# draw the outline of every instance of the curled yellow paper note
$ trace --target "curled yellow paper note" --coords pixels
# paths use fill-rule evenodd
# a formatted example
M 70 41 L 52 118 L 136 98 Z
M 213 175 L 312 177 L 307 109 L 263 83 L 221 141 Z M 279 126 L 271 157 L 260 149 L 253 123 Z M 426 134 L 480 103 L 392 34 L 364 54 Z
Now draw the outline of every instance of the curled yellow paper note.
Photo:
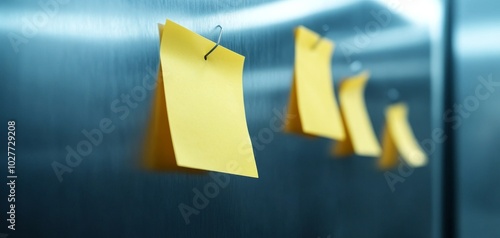
M 252 177 L 258 177 L 252 146 L 248 132 L 244 107 L 242 78 L 244 57 L 221 46 L 211 53 L 206 61 L 204 55 L 213 47 L 215 43 L 171 21 L 167 20 L 163 28 L 160 47 L 160 55 L 161 71 L 163 80 L 158 85 L 158 91 L 163 90 L 164 102 L 159 92 L 155 109 L 163 107 L 166 113 L 164 117 L 158 118 L 158 125 L 152 133 L 157 136 L 152 137 L 163 141 L 155 147 L 149 146 L 152 151 L 146 153 L 149 157 L 165 159 L 160 163 L 165 167 L 180 167 L 189 169 L 214 171 Z M 145 159 L 151 164 L 158 164 L 157 160 Z
M 369 73 L 365 71 L 357 75 L 347 78 L 340 83 L 339 94 L 340 105 L 342 117 L 347 133 L 346 139 L 337 142 L 333 150 L 333 154 L 343 156 L 350 155 L 354 153 L 358 155 L 377 157 L 380 155 L 381 149 L 374 132 L 373 127 L 366 109 L 364 94 L 366 84 L 369 78 Z
M 326 39 L 322 39 L 317 45 L 318 40 L 320 36 L 304 27 L 300 26 L 295 31 L 295 61 L 294 76 L 290 93 L 287 119 L 285 123 L 285 131 L 303 134 L 313 136 L 319 136 L 334 139 L 344 139 L 345 135 L 337 103 L 335 97 L 333 87 L 331 71 L 331 59 L 334 47 L 334 43 Z
M 407 104 L 400 103 L 389 106 L 386 110 L 386 123 L 383 136 L 383 149 L 381 157 L 379 161 L 379 167 L 383 169 L 388 169 L 394 167 L 398 162 L 398 152 L 407 164 L 413 167 L 417 167 L 424 166 L 427 162 L 427 157 L 420 145 L 418 143 L 415 137 L 408 120 L 408 109 L 406 105 Z
M 204 57 L 208 51 L 214 47 L 215 43 L 167 19 L 164 29 L 160 49 L 161 64 L 163 72 L 167 111 L 176 161 L 179 166 L 196 169 L 215 171 L 252 177 L 258 177 L 257 169 L 247 127 L 244 107 L 242 78 L 244 61 L 244 57 L 220 45 L 205 61 Z

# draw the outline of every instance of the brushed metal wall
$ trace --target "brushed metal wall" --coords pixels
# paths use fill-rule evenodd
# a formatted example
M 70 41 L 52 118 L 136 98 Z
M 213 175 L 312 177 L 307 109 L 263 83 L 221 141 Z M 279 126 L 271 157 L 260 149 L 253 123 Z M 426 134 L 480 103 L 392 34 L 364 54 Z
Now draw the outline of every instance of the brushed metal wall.
M 245 1 L 190 1 L 180 0 L 158 1 L 111 1 L 41 0 L 54 4 L 47 7 L 34 1 L 4 0 L 0 4 L 0 75 L 3 85 L 0 89 L 1 135 L 6 134 L 6 120 L 17 120 L 17 230 L 13 232 L 6 230 L 6 189 L 1 188 L 0 231 L 16 237 L 345 237 L 430 237 L 432 221 L 431 165 L 414 170 L 391 190 L 383 173 L 376 170 L 376 159 L 362 157 L 334 158 L 328 154 L 332 142 L 325 139 L 311 139 L 273 131 L 271 140 L 263 139 L 258 134 L 269 127 L 270 121 L 281 118 L 287 104 L 292 76 L 294 53 L 293 28 L 300 24 L 319 32 L 326 23 L 331 29 L 325 36 L 337 42 L 332 67 L 336 82 L 365 68 L 373 74 L 366 91 L 368 110 L 378 136 L 384 123 L 384 108 L 390 103 L 389 92 L 399 92 L 399 98 L 409 104 L 411 123 L 419 142 L 430 137 L 430 43 L 429 26 L 418 21 L 428 16 L 408 17 L 377 1 L 269 1 L 265 0 Z M 141 170 L 137 166 L 153 93 L 148 90 L 143 100 L 137 100 L 124 111 L 117 113 L 111 108 L 157 70 L 159 45 L 157 23 L 165 22 L 166 17 L 213 40 L 218 34 L 212 30 L 218 23 L 225 28 L 221 44 L 245 56 L 244 87 L 246 114 L 259 171 L 260 179 L 231 176 L 228 185 L 186 224 L 177 206 L 182 203 L 193 205 L 194 189 L 201 189 L 214 180 L 208 175 L 153 173 Z M 103 118 L 109 118 L 115 127 L 71 172 L 65 173 L 60 182 L 52 167 L 53 162 L 64 163 L 68 146 L 74 149 L 85 137 L 82 131 L 96 129 Z M 389 21 L 378 21 L 371 12 L 389 11 Z M 414 1 L 398 1 L 410 9 Z M 6 169 L 0 168 L 1 181 L 5 181 Z M 392 173 L 401 175 L 397 169 Z
M 458 108 L 449 108 L 454 111 L 448 115 L 449 123 L 456 129 L 456 141 L 455 141 L 457 168 L 456 178 L 457 200 L 457 227 L 458 237 L 476 237 L 480 238 L 493 237 L 500 237 L 500 190 L 498 186 L 500 163 L 499 157 L 500 149 L 498 145 L 500 140 L 500 115 L 499 111 L 500 95 L 500 69 L 497 62 L 500 58 L 500 49 L 498 45 L 499 33 L 499 18 L 497 13 L 500 8 L 500 2 L 488 0 L 471 1 L 457 0 L 454 6 L 453 44 L 454 52 L 452 56 L 455 82 L 455 94 L 454 99 Z

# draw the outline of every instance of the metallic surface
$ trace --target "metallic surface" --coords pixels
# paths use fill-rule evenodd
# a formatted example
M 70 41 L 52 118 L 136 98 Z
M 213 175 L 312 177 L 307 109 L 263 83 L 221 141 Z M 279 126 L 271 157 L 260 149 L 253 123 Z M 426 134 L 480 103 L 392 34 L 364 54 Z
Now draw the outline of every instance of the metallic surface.
M 294 54 L 293 28 L 300 24 L 319 32 L 326 23 L 331 30 L 325 35 L 338 43 L 332 65 L 335 82 L 364 69 L 371 70 L 372 78 L 367 87 L 366 98 L 371 119 L 379 137 L 384 121 L 384 108 L 391 102 L 387 93 L 396 88 L 401 100 L 409 103 L 411 123 L 419 142 L 431 136 L 430 82 L 431 38 L 428 23 L 436 13 L 414 1 L 396 1 L 397 11 L 378 1 L 223 1 L 189 1 L 181 0 L 159 1 L 61 1 L 43 18 L 44 8 L 35 1 L 7 1 L 0 2 L 0 75 L 3 85 L 0 90 L 1 135 L 6 134 L 6 120 L 17 120 L 17 229 L 14 233 L 5 229 L 6 189 L 0 190 L 0 232 L 16 234 L 22 237 L 329 237 L 431 237 L 432 216 L 431 170 L 434 164 L 411 171 L 390 171 L 404 179 L 392 192 L 383 172 L 376 170 L 376 159 L 358 157 L 334 158 L 328 154 L 333 142 L 325 139 L 312 139 L 273 131 L 271 139 L 259 137 L 273 118 L 281 118 L 287 104 L 292 77 Z M 156 173 L 141 170 L 137 166 L 153 93 L 148 91 L 145 99 L 134 103 L 122 120 L 110 107 L 125 94 L 131 94 L 158 65 L 158 42 L 157 23 L 163 23 L 166 17 L 213 40 L 218 36 L 213 27 L 220 24 L 225 30 L 220 44 L 246 56 L 244 75 L 244 89 L 247 120 L 259 171 L 260 179 L 231 176 L 229 184 L 186 224 L 177 207 L 182 203 L 193 205 L 194 189 L 201 189 L 213 180 L 207 175 Z M 52 168 L 54 161 L 64 163 L 68 146 L 74 149 L 85 137 L 82 131 L 96 129 L 103 118 L 109 118 L 116 128 L 112 133 L 104 135 L 103 142 L 92 147 L 91 153 L 59 182 Z M 382 25 L 370 12 L 390 9 L 390 21 Z M 464 152 L 468 159 L 474 153 L 486 153 L 480 158 L 491 158 L 489 150 L 499 150 L 491 144 L 477 144 L 488 147 L 483 150 Z M 11 45 L 10 33 L 22 36 L 24 40 L 18 45 Z M 496 135 L 470 127 L 470 133 L 488 134 L 493 141 Z M 471 163 L 467 167 L 481 171 L 492 171 Z M 486 189 L 492 181 L 487 181 L 473 187 Z M 467 72 L 468 78 L 474 78 L 479 72 Z M 3 182 L 7 172 L 2 167 L 0 174 Z M 475 204 L 483 210 L 489 204 Z M 464 203 L 475 200 L 471 194 Z M 407 16 L 400 9 L 409 9 Z M 483 120 L 478 116 L 469 120 Z
M 500 152 L 499 142 L 500 138 L 500 115 L 499 111 L 500 93 L 500 69 L 497 64 L 500 58 L 498 12 L 500 2 L 489 0 L 473 1 L 457 0 L 455 6 L 453 45 L 455 54 L 453 56 L 456 87 L 455 100 L 457 105 L 463 105 L 458 115 L 459 120 L 450 121 L 456 128 L 456 151 L 457 171 L 456 175 L 457 193 L 457 228 L 459 237 L 500 237 L 500 191 L 498 187 L 500 164 L 499 156 Z M 480 76 L 486 80 L 493 80 L 497 84 L 491 84 L 491 88 L 485 87 L 476 91 L 478 87 L 484 84 L 479 81 Z M 485 90 L 491 90 L 488 97 L 483 97 Z

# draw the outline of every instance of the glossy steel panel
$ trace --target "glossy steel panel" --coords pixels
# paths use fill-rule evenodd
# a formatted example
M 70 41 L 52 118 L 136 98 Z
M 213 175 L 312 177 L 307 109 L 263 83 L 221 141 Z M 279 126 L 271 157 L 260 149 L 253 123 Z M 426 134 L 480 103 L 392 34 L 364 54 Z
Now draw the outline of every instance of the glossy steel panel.
M 450 108 L 453 112 L 453 118 L 449 117 L 451 123 L 456 129 L 456 150 L 457 172 L 456 176 L 457 190 L 457 229 L 460 237 L 500 237 L 500 190 L 498 186 L 500 165 L 499 155 L 500 151 L 499 143 L 500 139 L 500 113 L 499 109 L 500 97 L 500 69 L 497 62 L 500 58 L 500 48 L 498 44 L 499 34 L 499 17 L 497 12 L 500 7 L 500 2 L 489 0 L 471 1 L 458 0 L 455 5 L 455 22 L 453 39 L 454 53 L 453 57 L 455 70 L 456 90 L 455 99 L 456 107 Z
M 384 3 L 376 1 L 192 1 L 180 0 L 158 1 L 61 1 L 54 6 L 43 7 L 35 1 L 7 1 L 0 2 L 0 73 L 3 85 L 1 89 L 1 136 L 6 133 L 6 120 L 16 119 L 18 148 L 17 229 L 14 234 L 26 237 L 341 237 L 429 237 L 431 233 L 431 165 L 408 172 L 391 171 L 396 174 L 408 176 L 391 191 L 383 172 L 376 170 L 376 158 L 334 158 L 328 154 L 332 142 L 324 139 L 312 139 L 273 131 L 269 137 L 263 137 L 262 131 L 269 130 L 271 121 L 281 119 L 287 104 L 292 77 L 294 54 L 293 28 L 300 24 L 317 31 L 326 23 L 331 29 L 326 36 L 336 41 L 337 45 L 332 67 L 336 84 L 342 78 L 365 69 L 370 70 L 373 76 L 366 91 L 368 109 L 378 136 L 384 121 L 384 109 L 390 102 L 387 94 L 392 89 L 398 90 L 401 100 L 409 103 L 411 123 L 419 141 L 430 137 L 430 42 L 429 29 L 425 21 L 433 12 L 413 1 L 396 1 L 400 6 L 398 11 L 389 10 L 389 19 L 378 19 L 371 13 L 389 9 Z M 126 112 L 115 113 L 110 106 L 126 94 L 131 94 L 158 65 L 158 43 L 157 23 L 164 22 L 167 17 L 192 30 L 212 39 L 217 38 L 213 28 L 220 23 L 224 28 L 222 45 L 246 56 L 244 75 L 244 87 L 246 114 L 260 175 L 259 179 L 231 176 L 229 184 L 186 224 L 177 206 L 182 203 L 193 205 L 194 189 L 201 189 L 213 180 L 207 175 L 167 174 L 142 171 L 136 166 L 150 109 L 152 92 L 148 91 L 144 100 L 135 101 Z M 97 128 L 104 117 L 112 120 L 115 130 L 103 138 L 71 173 L 64 174 L 61 183 L 51 167 L 53 161 L 64 162 L 68 146 L 74 149 L 85 137 L 82 131 Z M 5 229 L 6 190 L 1 189 L 0 232 L 14 233 Z M 19 45 L 11 45 L 12 33 L 24 37 Z M 2 167 L 1 173 L 3 182 L 7 171 Z M 403 15 L 403 8 L 412 14 Z

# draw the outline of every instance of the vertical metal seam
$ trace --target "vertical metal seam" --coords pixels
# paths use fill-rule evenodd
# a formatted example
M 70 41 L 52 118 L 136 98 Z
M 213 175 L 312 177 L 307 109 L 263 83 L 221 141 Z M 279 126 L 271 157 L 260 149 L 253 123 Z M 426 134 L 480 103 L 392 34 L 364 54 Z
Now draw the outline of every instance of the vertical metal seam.
M 443 238 L 453 238 L 457 237 L 456 223 L 457 219 L 456 200 L 456 174 L 457 166 L 455 146 L 455 131 L 452 127 L 452 123 L 444 123 L 444 127 L 445 133 L 448 137 L 443 146 L 442 171 L 442 194 L 441 198 L 442 216 L 442 232 Z M 447 0 L 445 3 L 445 9 L 444 36 L 444 85 L 443 89 L 444 97 L 444 109 L 452 108 L 455 101 L 456 90 L 455 75 L 455 67 L 453 38 L 454 36 L 454 13 L 455 9 L 453 0 Z

